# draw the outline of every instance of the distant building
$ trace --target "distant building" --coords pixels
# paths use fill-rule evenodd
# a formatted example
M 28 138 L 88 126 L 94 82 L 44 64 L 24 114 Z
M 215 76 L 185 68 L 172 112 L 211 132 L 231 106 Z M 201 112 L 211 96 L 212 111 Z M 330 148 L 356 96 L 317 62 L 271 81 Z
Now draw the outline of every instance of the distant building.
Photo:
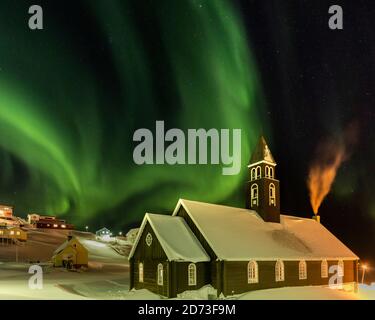
M 36 228 L 47 229 L 56 229 L 73 230 L 75 225 L 66 223 L 66 221 L 58 218 L 54 216 L 47 216 L 36 214 L 28 214 L 28 223 Z
M 134 244 L 138 233 L 139 232 L 139 228 L 133 228 L 135 229 L 130 229 L 126 235 L 126 238 L 129 243 Z
M 4 205 L 0 205 L 0 217 L 12 217 L 13 215 L 13 207 L 11 206 Z
M 13 216 L 13 207 L 11 206 L 4 205 L 0 205 L 0 226 L 22 226 L 23 224 L 17 217 Z
M 98 240 L 105 241 L 109 241 L 111 240 L 111 236 L 112 234 L 110 230 L 104 227 L 105 228 L 102 228 L 97 231 L 96 232 L 96 237 Z
M 4 226 L 0 226 L 0 243 L 6 243 L 10 244 L 11 243 L 16 243 L 14 242 L 19 241 L 23 242 L 27 241 L 27 233 L 19 227 L 17 226 L 9 226 L 11 227 Z
M 86 267 L 88 266 L 88 251 L 80 242 L 76 237 L 69 236 L 67 241 L 65 242 L 59 247 L 55 250 L 52 259 L 54 267 L 65 267 L 69 269 L 75 268 Z

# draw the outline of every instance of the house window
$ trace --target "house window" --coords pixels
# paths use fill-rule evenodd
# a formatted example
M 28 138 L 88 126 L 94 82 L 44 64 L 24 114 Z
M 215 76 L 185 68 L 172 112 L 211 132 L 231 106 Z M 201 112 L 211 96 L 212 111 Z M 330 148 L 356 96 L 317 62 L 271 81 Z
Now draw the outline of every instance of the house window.
M 258 283 L 259 279 L 258 278 L 258 265 L 256 261 L 250 261 L 248 264 L 248 283 L 250 284 L 254 283 Z
M 138 267 L 139 275 L 139 282 L 143 283 L 144 281 L 144 267 L 143 263 L 139 263 Z
M 285 279 L 284 269 L 284 265 L 283 261 L 279 260 L 278 260 L 275 265 L 275 281 L 278 282 L 284 281 Z
M 276 189 L 274 184 L 272 182 L 269 186 L 269 205 L 272 206 L 276 206 Z
M 191 286 L 195 286 L 196 284 L 196 265 L 194 263 L 190 263 L 188 267 L 188 285 Z
M 261 177 L 261 168 L 262 167 L 258 166 L 256 168 L 256 179 L 262 178 Z
M 324 278 L 328 278 L 328 265 L 327 260 L 323 260 L 321 264 L 321 277 Z
M 303 260 L 299 262 L 299 280 L 303 280 L 307 279 L 307 265 L 305 261 Z
M 158 285 L 163 286 L 163 266 L 160 262 L 160 264 L 158 264 L 157 271 L 157 283 Z
M 338 265 L 338 275 L 339 277 L 343 277 L 344 275 L 344 264 L 343 260 L 339 260 Z
M 251 207 L 256 206 L 258 206 L 259 196 L 259 189 L 257 184 L 253 184 L 251 187 Z

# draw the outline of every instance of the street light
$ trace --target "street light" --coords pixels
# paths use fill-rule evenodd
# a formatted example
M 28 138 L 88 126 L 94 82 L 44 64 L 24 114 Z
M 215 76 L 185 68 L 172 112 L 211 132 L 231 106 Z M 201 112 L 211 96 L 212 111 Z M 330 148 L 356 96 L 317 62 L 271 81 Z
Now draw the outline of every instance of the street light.
M 363 265 L 362 266 L 362 284 L 364 284 L 365 273 L 368 268 L 369 267 L 365 264 Z
M 85 228 L 87 232 L 89 227 L 87 225 Z
M 119 235 L 122 236 L 122 232 L 120 230 Z

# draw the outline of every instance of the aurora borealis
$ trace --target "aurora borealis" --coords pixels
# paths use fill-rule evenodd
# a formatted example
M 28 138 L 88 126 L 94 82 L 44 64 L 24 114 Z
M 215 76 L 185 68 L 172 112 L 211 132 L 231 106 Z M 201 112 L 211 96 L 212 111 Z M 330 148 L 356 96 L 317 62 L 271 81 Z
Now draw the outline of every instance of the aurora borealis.
M 74 5 L 75 11 L 65 15 L 68 9 L 66 3 L 43 6 L 46 30 L 30 32 L 24 22 L 27 4 L 12 4 L 15 15 L 10 17 L 1 9 L 1 39 L 0 108 L 1 184 L 2 188 L 1 201 L 15 205 L 17 213 L 40 212 L 65 216 L 78 225 L 116 222 L 121 225 L 139 220 L 145 210 L 161 210 L 171 208 L 179 197 L 198 198 L 207 201 L 222 201 L 234 192 L 244 175 L 222 179 L 219 166 L 161 166 L 139 167 L 132 163 L 133 133 L 137 128 L 154 126 L 155 120 L 164 120 L 167 126 L 183 128 L 243 128 L 243 166 L 250 155 L 250 147 L 258 137 L 261 127 L 262 98 L 255 67 L 240 17 L 228 1 L 192 1 L 147 1 L 142 4 L 136 1 L 85 1 Z
M 146 211 L 158 213 L 170 212 L 179 198 L 242 206 L 244 202 L 245 169 L 252 149 L 260 133 L 265 135 L 278 165 L 276 173 L 281 185 L 281 209 L 288 214 L 308 217 L 312 215 L 306 183 L 310 162 L 319 155 L 318 146 L 330 137 L 341 137 L 350 123 L 358 127 L 358 140 L 351 150 L 350 156 L 339 169 L 331 191 L 320 208 L 323 223 L 363 258 L 371 259 L 375 237 L 374 164 L 374 94 L 375 8 L 365 0 L 341 1 L 344 9 L 344 30 L 334 31 L 328 29 L 328 6 L 320 1 L 236 0 L 182 0 L 40 1 L 44 11 L 44 30 L 32 31 L 27 28 L 28 8 L 34 1 L 7 1 L 0 2 L 0 188 L 0 202 L 16 206 L 16 214 L 25 216 L 29 211 L 59 215 L 80 226 L 88 225 L 93 228 L 108 226 L 118 231 L 137 225 Z M 222 176 L 221 165 L 162 165 L 136 166 L 133 161 L 133 132 L 140 128 L 154 129 L 156 121 L 165 121 L 166 129 L 179 128 L 184 131 L 191 128 L 242 129 L 242 161 L 244 170 L 237 176 Z

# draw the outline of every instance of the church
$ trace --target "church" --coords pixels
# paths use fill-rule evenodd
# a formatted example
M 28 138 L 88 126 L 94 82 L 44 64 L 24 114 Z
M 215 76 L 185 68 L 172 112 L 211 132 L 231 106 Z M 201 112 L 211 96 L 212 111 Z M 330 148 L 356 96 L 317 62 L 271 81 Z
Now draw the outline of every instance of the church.
M 220 295 L 228 296 L 256 290 L 284 287 L 307 286 L 328 286 L 331 277 L 335 275 L 344 285 L 355 286 L 358 282 L 358 266 L 359 258 L 316 219 L 310 219 L 280 214 L 280 184 L 276 177 L 276 163 L 264 138 L 261 137 L 252 155 L 248 169 L 248 181 L 246 185 L 246 205 L 242 208 L 233 207 L 180 199 L 171 215 L 165 215 L 146 213 L 129 257 L 130 269 L 130 288 L 146 289 L 166 297 L 175 297 L 186 290 L 196 290 L 208 284 L 212 285 Z

